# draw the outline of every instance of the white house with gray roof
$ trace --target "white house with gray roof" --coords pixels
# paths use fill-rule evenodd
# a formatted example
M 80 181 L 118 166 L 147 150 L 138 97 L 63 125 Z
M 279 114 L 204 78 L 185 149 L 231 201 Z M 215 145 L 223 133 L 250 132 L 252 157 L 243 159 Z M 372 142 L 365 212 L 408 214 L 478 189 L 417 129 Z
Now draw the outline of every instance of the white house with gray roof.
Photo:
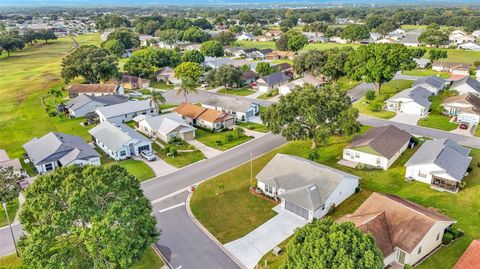
M 429 98 L 432 94 L 430 91 L 421 86 L 417 86 L 402 91 L 385 101 L 386 108 L 388 111 L 392 111 L 398 113 L 410 114 L 422 116 L 426 116 L 430 107 L 431 103 Z
M 142 115 L 153 115 L 158 114 L 156 108 L 154 108 L 152 103 L 149 98 L 145 100 L 137 101 L 130 101 L 118 104 L 102 107 L 97 108 L 96 111 L 99 117 L 100 122 L 109 121 L 115 123 L 121 123 L 131 121 L 135 116 Z
M 156 137 L 167 143 L 174 139 L 189 140 L 193 140 L 195 137 L 195 128 L 189 124 L 179 115 L 175 113 L 169 113 L 161 115 L 153 116 L 146 116 L 142 115 L 135 118 L 136 124 L 139 131 L 151 137 Z
M 237 121 L 247 121 L 252 118 L 259 113 L 260 107 L 258 104 L 248 101 L 238 99 L 234 98 L 219 96 L 212 96 L 202 103 L 202 107 L 213 109 L 224 112 L 228 113 L 236 118 Z
M 115 160 L 124 160 L 134 155 L 137 156 L 143 151 L 152 151 L 151 143 L 153 142 L 123 123 L 113 123 L 108 121 L 104 121 L 90 130 L 89 131 L 95 144 L 112 158 Z
M 427 76 L 429 77 L 424 77 L 416 80 L 413 85 L 413 87 L 417 87 L 418 86 L 422 87 L 428 90 L 433 94 L 436 95 L 445 88 L 447 84 L 446 80 L 440 77 L 434 76 Z
M 465 76 L 464 78 L 457 80 L 452 83 L 451 89 L 456 90 L 459 94 L 463 94 L 472 93 L 476 95 L 480 95 L 480 81 L 474 79 L 468 76 Z
M 310 221 L 314 218 L 321 218 L 327 214 L 332 207 L 336 207 L 349 197 L 354 194 L 359 184 L 359 177 L 341 171 L 309 160 L 294 156 L 282 154 L 278 154 L 256 175 L 258 187 L 262 192 L 271 197 L 280 199 L 282 208 Z
M 45 173 L 60 167 L 71 165 L 100 165 L 100 155 L 88 144 L 80 137 L 78 136 L 55 132 L 51 132 L 40 138 L 34 138 L 22 146 L 26 152 L 27 157 L 34 166 L 38 173 Z
M 466 173 L 472 159 L 469 155 L 470 149 L 464 147 L 449 139 L 437 139 L 425 141 L 412 157 L 406 162 L 406 172 L 405 177 L 409 179 L 418 181 L 429 184 L 433 188 L 453 192 L 458 192 L 459 185 Z
M 266 76 L 261 77 L 257 80 L 258 90 L 265 93 L 268 92 L 273 89 L 278 88 L 282 85 L 287 83 L 291 78 L 291 77 L 287 75 L 283 72 L 279 71 Z
M 79 95 L 79 96 L 67 102 L 65 105 L 66 110 L 68 110 L 68 113 L 71 118 L 82 117 L 86 115 L 87 113 L 95 111 L 97 108 L 127 102 L 128 100 L 127 96 L 117 95 L 91 96 L 86 95 Z

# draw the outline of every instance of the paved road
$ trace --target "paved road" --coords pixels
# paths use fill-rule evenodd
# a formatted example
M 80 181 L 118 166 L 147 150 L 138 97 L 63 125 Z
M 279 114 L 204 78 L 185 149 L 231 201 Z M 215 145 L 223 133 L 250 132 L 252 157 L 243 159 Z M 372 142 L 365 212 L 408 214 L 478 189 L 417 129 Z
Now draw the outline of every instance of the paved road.
M 359 120 L 363 125 L 367 125 L 376 127 L 385 125 L 390 124 L 397 126 L 397 127 L 416 135 L 429 137 L 434 138 L 449 138 L 455 141 L 460 144 L 467 146 L 476 148 L 480 148 L 480 138 L 466 136 L 445 131 L 428 128 L 423 127 L 419 126 L 415 126 L 397 122 L 371 117 L 364 115 L 360 115 Z
M 349 90 L 347 94 L 349 97 L 356 101 L 365 96 L 365 95 L 368 90 L 375 89 L 375 85 L 372 83 L 367 83 L 363 82 Z

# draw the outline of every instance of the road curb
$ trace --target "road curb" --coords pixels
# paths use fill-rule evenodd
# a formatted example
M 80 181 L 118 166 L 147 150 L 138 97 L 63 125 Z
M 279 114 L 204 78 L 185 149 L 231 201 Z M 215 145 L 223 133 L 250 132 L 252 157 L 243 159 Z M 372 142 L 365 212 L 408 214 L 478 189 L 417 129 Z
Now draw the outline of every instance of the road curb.
M 227 256 L 237 264 L 240 268 L 247 269 L 232 253 L 227 249 L 201 224 L 195 217 L 191 211 L 190 206 L 190 200 L 193 192 L 190 192 L 187 198 L 186 204 L 185 205 L 187 213 L 189 216 L 200 229 L 218 246 Z
M 154 251 L 160 258 L 164 263 L 165 264 L 162 268 L 161 266 L 162 269 L 166 267 L 166 268 L 173 269 L 172 265 L 169 262 L 163 255 L 159 250 L 156 245 L 157 244 L 152 244 L 151 246 Z

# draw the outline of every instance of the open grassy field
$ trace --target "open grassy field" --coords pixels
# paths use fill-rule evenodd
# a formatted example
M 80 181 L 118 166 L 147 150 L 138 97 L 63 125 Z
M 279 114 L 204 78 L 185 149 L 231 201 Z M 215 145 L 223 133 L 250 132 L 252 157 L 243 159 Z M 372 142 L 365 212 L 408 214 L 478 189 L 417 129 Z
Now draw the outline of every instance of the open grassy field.
M 342 77 L 337 80 L 337 86 L 341 89 L 347 91 L 355 87 L 361 83 L 361 81 L 356 81 L 349 79 L 346 77 Z
M 480 227 L 477 222 L 480 217 L 480 202 L 478 198 L 480 194 L 480 169 L 476 165 L 480 160 L 480 150 L 476 149 L 472 150 L 472 170 L 465 179 L 467 186 L 457 194 L 435 191 L 426 184 L 415 182 L 408 182 L 404 180 L 405 169 L 404 165 L 418 147 L 406 151 L 389 170 L 365 171 L 341 166 L 337 164 L 338 159 L 342 154 L 342 150 L 350 141 L 352 137 L 332 137 L 327 145 L 320 147 L 319 152 L 319 157 L 316 161 L 361 177 L 361 187 L 366 193 L 360 192 L 339 207 L 331 217 L 335 218 L 355 210 L 368 196 L 371 191 L 394 194 L 427 207 L 433 207 L 457 221 L 456 227 L 465 231 L 465 236 L 457 240 L 447 247 L 443 247 L 416 268 L 423 269 L 450 269 L 472 240 L 480 237 Z M 191 200 L 192 211 L 199 221 L 222 242 L 228 242 L 246 234 L 272 217 L 276 213 L 268 210 L 274 206 L 271 202 L 250 194 L 248 190 L 250 183 L 250 165 L 247 163 L 227 173 L 218 176 L 199 185 Z M 295 141 L 285 145 L 258 158 L 253 161 L 253 174 L 256 175 L 276 153 L 282 153 L 296 155 L 304 158 L 308 156 L 310 141 Z
M 86 128 L 79 125 L 80 120 L 68 120 L 55 117 L 48 117 L 41 103 L 40 98 L 45 97 L 47 90 L 54 86 L 63 87 L 63 82 L 60 76 L 62 58 L 69 54 L 73 48 L 74 43 L 70 37 L 64 37 L 46 44 L 41 43 L 18 52 L 14 52 L 11 57 L 0 59 L 0 107 L 0 148 L 6 149 L 11 158 L 21 157 L 23 153 L 22 145 L 34 137 L 42 136 L 50 131 L 57 131 L 80 135 L 86 139 L 90 138 Z M 79 44 L 100 44 L 100 34 L 88 34 L 75 37 Z
M 159 269 L 163 267 L 164 263 L 162 260 L 150 246 L 147 250 L 143 258 L 134 265 L 131 269 Z M 17 254 L 11 254 L 11 255 L 0 257 L 0 268 L 5 269 L 20 269 L 22 264 L 22 260 L 15 255 Z

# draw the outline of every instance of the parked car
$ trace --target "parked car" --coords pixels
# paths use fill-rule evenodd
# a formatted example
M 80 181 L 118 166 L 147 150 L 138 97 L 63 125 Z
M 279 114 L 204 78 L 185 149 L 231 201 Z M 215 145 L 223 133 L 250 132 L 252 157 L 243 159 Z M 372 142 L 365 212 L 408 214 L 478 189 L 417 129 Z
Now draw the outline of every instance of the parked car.
M 468 129 L 469 126 L 468 123 L 461 123 L 459 127 L 460 129 L 464 129 L 464 130 Z
M 128 94 L 130 95 L 128 96 L 133 97 L 142 97 L 143 95 L 143 94 L 137 91 L 134 91 Z
M 146 159 L 148 161 L 152 161 L 156 160 L 156 155 L 152 152 L 154 151 L 143 151 L 139 154 L 141 154 L 142 158 Z

